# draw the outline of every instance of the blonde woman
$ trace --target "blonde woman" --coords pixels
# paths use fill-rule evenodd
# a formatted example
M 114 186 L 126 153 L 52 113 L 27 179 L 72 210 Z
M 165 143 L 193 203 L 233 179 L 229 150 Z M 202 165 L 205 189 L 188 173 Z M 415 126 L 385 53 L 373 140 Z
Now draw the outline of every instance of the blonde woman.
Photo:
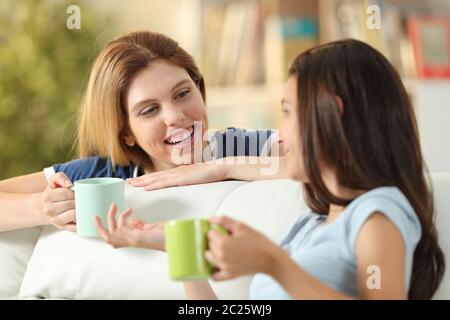
M 206 97 L 204 80 L 192 57 L 173 40 L 161 34 L 145 31 L 126 34 L 109 43 L 101 52 L 93 65 L 81 109 L 78 136 L 79 159 L 64 164 L 56 164 L 37 173 L 0 181 L 0 231 L 10 230 L 40 225 L 52 224 L 61 229 L 75 231 L 74 195 L 70 188 L 75 180 L 93 177 L 119 177 L 128 180 L 131 185 L 151 190 L 164 187 L 234 179 L 250 180 L 262 178 L 272 178 L 285 175 L 280 171 L 269 176 L 261 176 L 259 169 L 264 164 L 240 164 L 236 161 L 225 162 L 218 160 L 224 157 L 250 157 L 259 156 L 263 147 L 270 141 L 271 131 L 247 131 L 230 128 L 224 133 L 216 132 L 206 138 L 208 124 L 205 103 Z

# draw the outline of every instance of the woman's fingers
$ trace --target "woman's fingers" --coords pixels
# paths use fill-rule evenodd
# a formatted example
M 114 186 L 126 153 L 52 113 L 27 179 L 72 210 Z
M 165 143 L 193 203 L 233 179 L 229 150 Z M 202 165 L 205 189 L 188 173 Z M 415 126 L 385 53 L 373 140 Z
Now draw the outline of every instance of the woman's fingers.
M 105 242 L 108 242 L 109 240 L 109 236 L 108 232 L 103 225 L 101 218 L 99 216 L 95 216 L 94 220 L 97 230 L 99 234 Z
M 64 173 L 60 172 L 58 172 L 51 177 L 49 181 L 49 184 L 51 188 L 68 188 L 72 187 L 72 184 L 69 178 Z
M 160 176 L 143 180 L 135 184 L 132 184 L 136 187 L 145 187 L 159 182 L 163 181 L 167 179 L 167 177 L 166 175 L 162 175 Z
M 224 255 L 223 242 L 220 240 L 209 240 L 208 243 L 208 251 L 213 255 L 213 259 L 214 257 L 216 263 L 221 264 L 222 264 L 225 257 Z
M 55 218 L 57 216 L 67 211 L 72 210 L 75 208 L 75 201 L 73 200 L 67 200 L 69 201 L 55 202 L 47 205 L 47 206 L 44 210 L 48 216 Z
M 132 210 L 131 208 L 127 208 L 124 212 L 120 214 L 118 222 L 118 226 L 119 228 L 123 228 L 126 224 L 126 218 L 132 214 Z
M 64 230 L 66 230 L 72 232 L 76 232 L 76 224 L 74 223 L 70 223 L 61 228 Z
M 208 219 L 212 223 L 218 224 L 222 226 L 232 233 L 234 233 L 238 228 L 242 226 L 243 225 L 239 222 L 235 220 L 225 216 L 214 216 Z
M 227 280 L 232 278 L 229 274 L 228 272 L 220 269 L 213 273 L 212 278 L 212 279 L 216 281 L 220 281 Z
M 111 206 L 109 211 L 107 215 L 108 221 L 108 228 L 110 232 L 114 231 L 117 227 L 116 221 L 115 219 L 115 215 L 117 211 L 117 207 L 116 204 L 113 203 Z
M 63 201 L 72 200 L 74 199 L 74 192 L 71 190 L 63 188 L 59 188 L 51 190 L 45 194 L 45 199 L 46 201 L 55 202 L 59 202 Z
M 215 271 L 214 271 L 212 276 L 213 280 L 219 281 L 228 279 L 231 277 L 230 276 L 227 271 L 223 269 L 224 266 L 222 262 L 215 256 L 211 250 L 209 250 L 205 252 L 205 256 L 206 260 L 212 264 L 215 268 Z
M 177 177 L 177 175 L 173 168 L 172 170 L 168 170 L 154 173 L 139 177 L 140 178 L 135 178 L 127 180 L 132 185 L 136 187 L 143 187 L 151 185 L 159 182 L 168 180 L 168 179 L 172 180 Z M 166 184 L 168 183 L 164 184 L 162 185 L 168 185 Z M 160 188 L 162 187 L 157 187 Z
M 75 210 L 68 210 L 66 211 L 61 213 L 53 217 L 53 223 L 58 226 L 61 227 L 62 227 L 67 224 L 75 222 Z
M 134 186 L 139 187 L 141 187 L 145 185 L 161 178 L 167 175 L 169 170 L 167 171 L 162 171 L 144 175 L 140 177 L 129 179 L 126 181 L 128 182 Z
M 218 262 L 216 258 L 212 252 L 211 250 L 207 250 L 204 255 L 207 261 L 212 265 L 216 267 L 218 266 Z
M 218 258 L 222 258 L 223 254 L 223 250 L 225 242 L 226 241 L 231 240 L 226 236 L 214 230 L 212 230 L 207 233 L 208 243 L 208 247 L 212 253 L 216 255 Z
M 144 190 L 147 191 L 155 190 L 164 188 L 178 185 L 175 180 L 171 179 L 165 178 L 149 184 L 144 187 Z

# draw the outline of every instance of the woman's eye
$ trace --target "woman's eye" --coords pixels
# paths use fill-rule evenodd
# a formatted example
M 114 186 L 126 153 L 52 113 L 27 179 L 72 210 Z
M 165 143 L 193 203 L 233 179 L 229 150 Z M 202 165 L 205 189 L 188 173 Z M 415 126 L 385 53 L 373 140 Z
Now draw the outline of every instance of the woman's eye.
M 158 106 L 151 106 L 146 108 L 145 108 L 140 111 L 139 116 L 144 116 L 149 115 L 153 113 L 157 110 Z
M 179 93 L 175 96 L 175 100 L 176 98 L 177 100 L 183 98 L 189 94 L 190 92 L 190 90 L 188 89 L 186 90 L 184 90 Z

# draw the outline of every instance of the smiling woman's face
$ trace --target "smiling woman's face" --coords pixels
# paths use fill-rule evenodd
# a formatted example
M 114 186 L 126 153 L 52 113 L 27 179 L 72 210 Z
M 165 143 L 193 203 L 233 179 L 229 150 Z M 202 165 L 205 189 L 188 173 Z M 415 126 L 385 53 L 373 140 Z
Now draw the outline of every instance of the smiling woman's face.
M 193 122 L 202 123 L 201 139 L 207 127 L 207 118 L 205 106 L 201 93 L 186 70 L 162 60 L 155 60 L 144 69 L 137 73 L 130 83 L 126 98 L 126 105 L 130 132 L 126 134 L 125 141 L 129 146 L 138 145 L 149 155 L 156 170 L 167 169 L 178 165 L 192 163 L 192 156 L 194 152 L 194 141 L 200 141 L 194 139 L 194 135 L 201 132 L 196 129 L 194 134 Z M 175 160 L 173 154 L 179 154 L 182 148 L 185 155 Z M 185 151 L 190 150 L 190 155 Z

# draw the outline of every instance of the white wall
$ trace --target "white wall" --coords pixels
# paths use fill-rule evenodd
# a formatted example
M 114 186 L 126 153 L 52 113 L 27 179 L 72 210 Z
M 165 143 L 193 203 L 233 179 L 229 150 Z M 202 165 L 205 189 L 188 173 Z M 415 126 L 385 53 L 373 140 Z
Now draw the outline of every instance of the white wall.
M 450 80 L 446 81 L 429 81 L 419 81 L 414 85 L 413 94 L 414 103 L 416 109 L 423 152 L 430 171 L 433 172 L 450 172 Z
M 107 30 L 101 36 L 108 40 L 117 35 L 126 32 L 141 30 L 146 29 L 163 33 L 173 38 L 179 42 L 182 47 L 199 60 L 201 42 L 198 36 L 200 25 L 200 0 L 130 0 L 124 1 L 96 0 L 87 2 L 97 15 L 108 14 L 113 15 L 117 20 L 117 25 L 112 26 Z

